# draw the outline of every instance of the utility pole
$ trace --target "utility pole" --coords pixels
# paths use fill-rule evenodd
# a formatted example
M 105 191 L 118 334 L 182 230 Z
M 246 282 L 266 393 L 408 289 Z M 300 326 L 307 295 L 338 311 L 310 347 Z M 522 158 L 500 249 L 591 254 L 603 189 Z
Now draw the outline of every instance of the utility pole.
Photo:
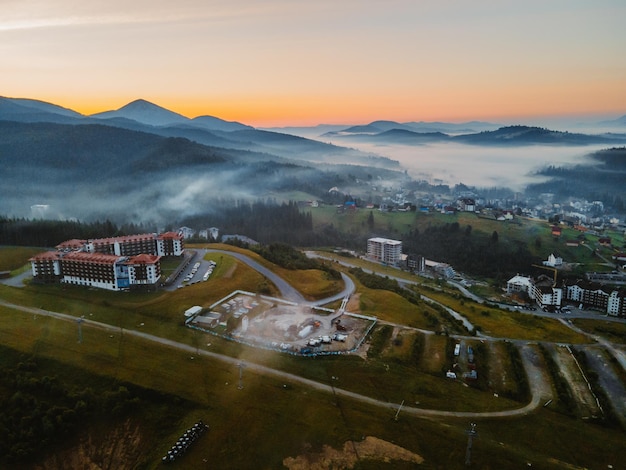
M 404 402 L 404 400 L 403 400 L 399 407 L 398 408 L 398 409 L 394 418 L 395 422 L 396 421 L 398 420 L 398 416 L 400 412 L 401 408 L 402 409 Z
M 467 444 L 465 460 L 465 465 L 470 467 L 471 463 L 471 451 L 473 443 L 473 439 L 477 436 L 476 425 L 476 423 L 470 423 L 470 429 L 465 432 L 468 434 L 468 440 Z
M 83 317 L 81 317 L 76 320 L 77 321 L 78 329 L 78 343 L 81 344 L 83 340 L 82 331 L 82 327 Z
M 240 390 L 244 388 L 243 386 L 242 379 L 242 373 L 243 369 L 245 366 L 241 361 L 238 365 L 239 371 L 239 380 L 238 389 Z

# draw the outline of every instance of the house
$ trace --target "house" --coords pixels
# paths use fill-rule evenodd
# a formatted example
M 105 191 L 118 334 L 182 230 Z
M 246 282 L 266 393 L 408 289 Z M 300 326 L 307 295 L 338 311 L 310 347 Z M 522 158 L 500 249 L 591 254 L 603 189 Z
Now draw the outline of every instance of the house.
M 522 276 L 518 274 L 512 278 L 507 282 L 507 294 L 511 295 L 512 294 L 521 292 L 525 293 L 529 292 L 532 281 L 531 277 Z
M 424 266 L 440 276 L 449 279 L 453 278 L 456 274 L 455 270 L 448 264 L 436 261 L 430 260 L 424 260 Z
M 185 239 L 189 239 L 194 237 L 197 231 L 189 227 L 183 226 L 178 229 L 178 233 Z
M 506 221 L 513 220 L 514 218 L 514 212 L 510 210 L 501 210 L 503 211 L 499 211 L 496 215 L 496 220 L 501 221 Z
M 612 246 L 612 241 L 610 237 L 602 237 L 598 239 L 598 243 L 603 246 L 609 247 Z
M 209 227 L 211 228 L 204 229 L 199 231 L 198 234 L 199 237 L 204 239 L 211 240 L 219 240 L 219 229 L 216 227 Z
M 615 253 L 612 257 L 614 261 L 626 261 L 626 253 Z
M 458 201 L 458 207 L 460 211 L 471 212 L 475 212 L 476 210 L 476 203 L 474 199 L 470 198 L 460 198 Z
M 551 235 L 554 237 L 560 237 L 562 233 L 562 228 L 557 225 L 553 225 L 551 228 Z
M 563 259 L 560 257 L 555 256 L 554 254 L 550 254 L 547 260 L 542 262 L 544 266 L 554 267 L 563 265 Z

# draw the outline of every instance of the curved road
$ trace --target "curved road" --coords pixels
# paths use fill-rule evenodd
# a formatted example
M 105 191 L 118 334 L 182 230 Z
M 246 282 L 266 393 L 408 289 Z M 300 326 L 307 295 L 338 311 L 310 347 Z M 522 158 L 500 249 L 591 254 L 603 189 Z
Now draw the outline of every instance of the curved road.
M 487 418 L 520 416 L 528 414 L 538 408 L 542 399 L 546 398 L 543 391 L 551 388 L 546 384 L 540 369 L 533 362 L 528 360 L 528 354 L 522 354 L 531 387 L 532 399 L 528 404 L 520 408 L 509 410 L 485 412 L 463 412 L 427 409 L 404 406 L 402 408 L 403 413 L 421 417 Z M 297 383 L 319 390 L 359 401 L 374 406 L 397 410 L 401 405 L 380 400 L 305 378 L 266 366 L 247 362 L 246 368 L 261 374 L 274 376 L 290 382 Z M 116 326 L 84 318 L 82 323 L 83 327 L 91 327 L 103 330 L 132 336 L 190 353 L 204 356 L 236 366 L 242 361 L 233 357 L 212 352 L 189 345 L 135 330 L 121 329 Z M 45 316 L 68 322 L 76 322 L 77 318 L 71 315 L 35 308 L 21 306 L 0 300 L 0 305 L 30 314 Z
M 529 346 L 522 346 L 522 357 L 531 389 L 532 399 L 528 404 L 520 408 L 509 410 L 485 412 L 465 412 L 425 409 L 407 406 L 401 407 L 404 413 L 422 417 L 449 417 L 472 418 L 508 417 L 525 415 L 538 408 L 542 400 L 551 397 L 550 387 L 537 364 L 532 360 L 533 352 Z M 341 272 L 345 285 L 343 291 L 328 298 L 311 302 L 306 301 L 300 293 L 282 278 L 246 255 L 224 250 L 202 249 L 197 252 L 205 253 L 209 252 L 225 254 L 236 258 L 256 270 L 274 283 L 286 300 L 309 305 L 321 305 L 344 298 L 354 292 L 355 286 L 350 277 Z M 370 405 L 397 410 L 400 405 L 383 401 L 308 379 L 273 368 L 253 363 L 246 363 L 246 367 L 258 373 L 273 376 L 320 390 L 353 399 Z M 237 366 L 241 361 L 236 358 L 200 349 L 189 345 L 135 330 L 121 329 L 123 333 L 187 352 L 208 357 Z M 32 314 L 46 316 L 65 321 L 76 322 L 76 317 L 66 314 L 11 304 L 0 299 L 0 305 Z M 119 327 L 83 318 L 83 326 L 96 328 L 113 332 L 121 332 Z
M 355 290 L 355 286 L 351 278 L 345 274 L 341 273 L 345 288 L 339 293 L 324 299 L 313 301 L 306 301 L 302 295 L 297 290 L 281 277 L 249 257 L 240 253 L 225 250 L 209 249 L 197 249 L 198 253 L 219 253 L 231 256 L 243 262 L 270 280 L 278 289 L 284 299 L 301 304 L 313 306 L 323 305 L 338 300 L 342 299 L 352 294 Z

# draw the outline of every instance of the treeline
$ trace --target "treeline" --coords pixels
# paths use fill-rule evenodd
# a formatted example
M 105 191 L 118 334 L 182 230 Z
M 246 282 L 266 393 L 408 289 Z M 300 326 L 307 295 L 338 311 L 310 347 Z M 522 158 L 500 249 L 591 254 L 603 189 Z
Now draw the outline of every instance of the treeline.
M 295 270 L 318 269 L 325 271 L 329 275 L 331 279 L 341 279 L 341 274 L 327 264 L 308 257 L 303 253 L 286 244 L 280 243 L 275 243 L 267 246 L 251 247 L 252 250 L 256 252 L 264 258 L 273 263 L 286 269 Z
M 12 367 L 6 366 L 0 369 L 0 393 L 2 397 L 0 401 L 0 461 L 3 465 L 14 465 L 26 462 L 39 457 L 48 450 L 72 436 L 91 419 L 114 416 L 119 417 L 125 416 L 138 407 L 141 401 L 122 385 L 118 385 L 107 391 L 96 391 L 90 388 L 71 390 L 54 376 L 41 375 L 37 362 L 28 358 Z
M 410 302 L 416 305 L 420 303 L 420 295 L 415 289 L 407 289 L 403 287 L 395 280 L 388 277 L 384 277 L 374 274 L 365 272 L 360 268 L 352 268 L 348 271 L 356 277 L 361 284 L 370 289 L 379 289 L 391 291 L 403 297 Z
M 219 227 L 222 234 L 240 234 L 248 237 L 263 244 L 278 243 L 285 243 L 298 246 L 311 246 L 316 237 L 313 231 L 313 218 L 310 212 L 301 211 L 296 202 L 278 203 L 272 199 L 253 201 L 240 200 L 224 200 L 216 201 L 213 207 L 205 214 L 197 215 L 183 219 L 180 224 L 195 227 Z
M 119 226 L 108 220 L 102 222 L 98 221 L 89 223 L 77 221 L 44 220 L 40 219 L 8 218 L 0 216 L 0 245 L 34 246 L 41 247 L 53 247 L 64 241 L 71 239 L 90 239 L 150 232 L 155 230 L 141 224 L 130 223 Z
M 430 226 L 423 231 L 411 230 L 403 238 L 403 248 L 406 253 L 414 253 L 452 265 L 456 270 L 497 279 L 506 279 L 512 273 L 525 271 L 535 260 L 526 243 L 521 241 L 509 242 L 501 240 L 496 231 L 490 234 L 473 231 L 471 224 L 462 229 L 457 221 L 438 226 Z
M 219 228 L 221 234 L 237 234 L 244 235 L 264 245 L 275 243 L 282 243 L 294 246 L 340 246 L 352 249 L 362 249 L 366 244 L 367 236 L 340 232 L 336 227 L 331 224 L 314 230 L 312 213 L 293 201 L 279 203 L 270 198 L 253 202 L 243 200 L 218 200 L 205 214 L 184 218 L 180 224 L 196 228 L 201 228 L 214 226 Z

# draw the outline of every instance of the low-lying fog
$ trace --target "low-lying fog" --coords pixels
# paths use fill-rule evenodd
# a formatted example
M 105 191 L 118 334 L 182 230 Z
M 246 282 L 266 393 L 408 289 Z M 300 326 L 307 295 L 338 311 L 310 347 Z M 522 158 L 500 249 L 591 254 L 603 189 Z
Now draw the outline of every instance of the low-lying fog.
M 425 180 L 433 184 L 447 184 L 452 186 L 459 183 L 480 187 L 507 187 L 517 191 L 523 191 L 527 184 L 545 181 L 545 178 L 533 175 L 537 170 L 550 165 L 559 166 L 572 165 L 590 161 L 586 156 L 597 150 L 607 148 L 607 145 L 567 146 L 532 145 L 513 147 L 498 147 L 465 145 L 453 143 L 437 143 L 418 146 L 400 145 L 376 145 L 342 140 L 341 144 L 397 160 L 413 179 Z

